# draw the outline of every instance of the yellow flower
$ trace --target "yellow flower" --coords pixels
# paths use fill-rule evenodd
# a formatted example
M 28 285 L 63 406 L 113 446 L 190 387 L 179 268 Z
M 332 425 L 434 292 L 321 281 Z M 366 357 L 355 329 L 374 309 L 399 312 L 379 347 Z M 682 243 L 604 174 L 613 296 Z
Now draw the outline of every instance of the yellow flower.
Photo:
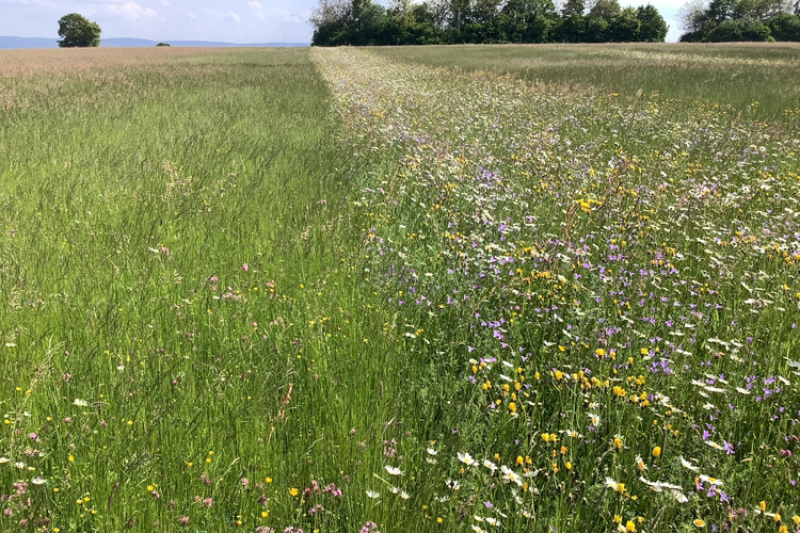
M 621 524 L 623 519 L 622 518 L 621 516 L 617 515 L 615 515 L 614 518 L 614 522 L 618 524 Z
M 705 527 L 706 523 L 701 519 L 695 519 L 693 522 L 694 525 L 699 528 Z
M 657 458 L 660 457 L 661 453 L 661 447 L 658 446 L 654 447 L 654 448 L 652 453 L 653 457 Z
M 292 497 L 296 497 L 299 493 L 299 491 L 298 489 L 293 487 L 289 490 L 290 494 Z
M 794 523 L 796 526 L 800 526 L 800 516 L 796 515 L 794 515 L 792 519 Z
M 619 449 L 621 449 L 623 445 L 623 442 L 621 438 L 617 437 L 615 437 L 613 441 L 613 444 L 614 448 Z
M 510 402 L 508 406 L 509 410 L 511 413 L 515 413 L 517 409 L 516 406 L 517 405 L 513 402 Z
M 271 477 L 267 477 L 265 480 L 265 482 L 269 484 L 269 483 L 273 483 L 271 482 L 273 481 Z
M 626 524 L 625 530 L 629 533 L 633 533 L 636 531 L 636 527 L 634 523 L 634 522 L 629 520 Z
M 761 512 L 765 512 L 766 510 L 766 502 L 764 501 L 760 501 L 759 504 L 759 509 Z
M 262 518 L 267 518 L 269 516 L 269 512 L 267 511 L 263 511 L 261 514 Z
M 154 490 L 154 486 L 152 485 L 148 485 L 147 487 L 147 491 L 153 492 L 152 491 Z
M 779 513 L 776 513 L 774 517 L 775 522 L 781 522 L 782 517 L 781 516 Z

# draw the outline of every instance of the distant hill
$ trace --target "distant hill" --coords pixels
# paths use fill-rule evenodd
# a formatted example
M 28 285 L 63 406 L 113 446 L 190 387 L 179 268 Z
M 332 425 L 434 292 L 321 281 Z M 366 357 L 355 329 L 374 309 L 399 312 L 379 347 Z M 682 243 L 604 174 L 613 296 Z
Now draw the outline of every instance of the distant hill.
M 30 38 L 14 37 L 0 36 L 0 49 L 14 49 L 37 48 L 57 48 L 57 39 L 39 38 Z
M 307 43 L 231 43 L 207 41 L 153 41 L 145 39 L 131 38 L 111 38 L 101 40 L 101 47 L 153 47 L 159 42 L 165 42 L 175 47 L 303 47 L 310 45 Z M 57 40 L 45 38 L 28 38 L 8 36 L 0 36 L 0 49 L 57 48 Z

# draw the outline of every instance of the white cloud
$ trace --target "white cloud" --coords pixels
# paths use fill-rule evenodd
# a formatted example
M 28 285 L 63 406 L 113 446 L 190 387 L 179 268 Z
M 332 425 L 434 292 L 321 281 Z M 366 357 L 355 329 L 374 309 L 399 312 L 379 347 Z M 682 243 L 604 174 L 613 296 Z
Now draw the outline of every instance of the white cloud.
M 247 2 L 247 4 L 248 6 L 254 9 L 261 9 L 262 6 L 261 5 L 258 1 L 254 0 Z
M 124 17 L 129 20 L 134 20 L 146 18 L 154 18 L 158 16 L 154 10 L 150 8 L 144 8 L 134 2 L 128 2 L 122 5 L 112 5 L 107 8 L 110 13 Z
M 187 17 L 191 19 L 195 19 L 197 18 L 193 13 L 189 12 L 187 15 Z
M 241 16 L 234 12 L 230 12 L 225 18 L 226 23 L 227 22 L 232 22 L 238 24 L 241 22 Z

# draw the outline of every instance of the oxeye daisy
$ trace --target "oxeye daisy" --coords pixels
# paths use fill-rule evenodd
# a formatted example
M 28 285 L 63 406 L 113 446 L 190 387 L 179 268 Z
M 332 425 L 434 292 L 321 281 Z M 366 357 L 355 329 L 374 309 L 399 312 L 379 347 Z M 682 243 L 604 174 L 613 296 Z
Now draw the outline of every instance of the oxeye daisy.
M 469 466 L 475 465 L 475 461 L 472 456 L 468 453 L 466 453 L 458 452 L 457 455 L 458 459 L 463 463 Z
M 399 476 L 403 475 L 403 472 L 398 468 L 387 465 L 384 467 L 388 474 L 395 476 Z

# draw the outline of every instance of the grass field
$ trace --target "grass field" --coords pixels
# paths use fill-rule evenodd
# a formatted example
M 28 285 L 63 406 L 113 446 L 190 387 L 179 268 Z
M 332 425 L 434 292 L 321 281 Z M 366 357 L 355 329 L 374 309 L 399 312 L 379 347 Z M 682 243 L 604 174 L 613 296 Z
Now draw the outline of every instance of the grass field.
M 84 532 L 103 531 L 283 532 L 590 531 L 800 531 L 800 354 L 800 109 L 794 79 L 796 47 L 476 47 L 381 49 L 62 51 L 0 53 L 0 432 L 0 531 Z
M 687 46 L 683 44 L 637 44 L 593 45 L 461 46 L 462 53 L 455 53 L 447 46 L 391 47 L 375 49 L 379 53 L 395 59 L 437 66 L 507 73 L 527 80 L 562 85 L 573 91 L 589 91 L 598 96 L 617 93 L 630 102 L 656 93 L 670 100 L 670 108 L 690 111 L 699 104 L 720 104 L 734 112 L 745 113 L 760 119 L 774 120 L 783 118 L 787 110 L 796 113 L 800 110 L 800 87 L 793 81 L 800 76 L 800 46 L 795 43 L 754 44 L 725 43 Z

